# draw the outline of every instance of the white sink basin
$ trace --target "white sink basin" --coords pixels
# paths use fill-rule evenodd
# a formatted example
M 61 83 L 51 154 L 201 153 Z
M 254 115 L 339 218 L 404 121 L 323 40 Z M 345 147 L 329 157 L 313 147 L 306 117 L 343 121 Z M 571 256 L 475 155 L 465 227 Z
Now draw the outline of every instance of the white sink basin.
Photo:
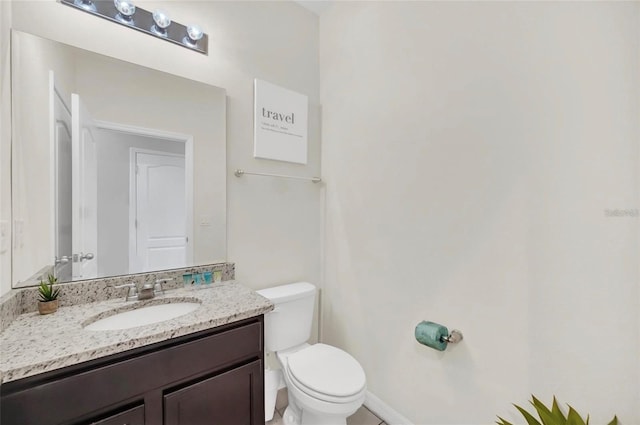
M 96 321 L 85 326 L 85 329 L 94 331 L 115 330 L 127 329 L 165 321 L 185 315 L 194 311 L 200 307 L 200 303 L 192 302 L 177 302 L 141 307 L 136 309 L 112 315 Z

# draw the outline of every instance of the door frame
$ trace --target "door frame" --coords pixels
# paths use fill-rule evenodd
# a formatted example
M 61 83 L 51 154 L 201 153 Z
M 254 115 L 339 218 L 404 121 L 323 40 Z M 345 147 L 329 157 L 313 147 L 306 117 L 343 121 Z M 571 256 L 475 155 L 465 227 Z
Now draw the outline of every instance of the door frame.
M 99 120 L 95 120 L 95 124 L 98 129 L 119 132 L 132 135 L 159 138 L 168 141 L 184 144 L 185 172 L 185 197 L 186 209 L 185 213 L 186 219 L 185 227 L 187 240 L 186 251 L 186 264 L 192 264 L 194 256 L 194 175 L 193 136 L 187 134 L 167 131 Z M 132 224 L 130 219 L 129 227 L 130 239 L 132 234 Z M 132 193 L 130 188 L 130 206 Z M 130 160 L 130 171 L 133 166 Z
M 58 161 L 56 137 L 56 120 L 55 107 L 57 98 L 68 114 L 71 121 L 72 115 L 69 99 L 65 99 L 66 90 L 61 86 L 60 82 L 56 81 L 54 70 L 48 70 L 49 99 L 49 184 L 49 202 L 50 206 L 49 211 L 54 212 L 49 215 L 50 241 L 50 256 L 53 260 L 51 273 L 57 276 L 57 266 L 55 262 L 58 253 L 56 251 L 59 237 L 58 220 L 59 185 L 57 173 Z M 70 138 L 72 133 L 72 125 L 70 121 L 68 130 Z
M 98 242 L 97 237 L 97 147 L 95 122 L 81 95 L 77 93 L 71 93 L 72 131 L 77 137 L 72 137 L 72 216 L 73 280 L 97 278 L 100 253 L 97 246 Z M 92 254 L 95 258 L 84 258 L 84 254 Z

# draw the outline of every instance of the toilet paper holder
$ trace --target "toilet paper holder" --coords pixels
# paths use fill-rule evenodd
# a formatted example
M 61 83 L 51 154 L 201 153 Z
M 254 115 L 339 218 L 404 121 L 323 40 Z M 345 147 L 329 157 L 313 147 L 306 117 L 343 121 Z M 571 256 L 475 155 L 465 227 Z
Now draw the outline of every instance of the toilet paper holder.
M 426 321 L 421 321 L 416 327 L 414 333 L 415 338 L 419 343 L 439 351 L 444 351 L 449 343 L 457 343 L 463 340 L 463 336 L 462 332 L 456 329 L 449 331 L 446 326 L 434 322 Z

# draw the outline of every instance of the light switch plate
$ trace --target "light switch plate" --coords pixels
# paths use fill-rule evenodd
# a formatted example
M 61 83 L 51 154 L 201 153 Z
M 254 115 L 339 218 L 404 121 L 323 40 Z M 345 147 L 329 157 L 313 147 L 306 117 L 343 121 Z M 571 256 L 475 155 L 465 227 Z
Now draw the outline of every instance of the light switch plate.
M 10 243 L 9 221 L 4 220 L 0 220 L 0 254 L 3 254 L 8 251 Z
M 210 226 L 212 225 L 213 217 L 210 215 L 201 215 L 200 218 L 200 226 Z
M 14 243 L 14 249 L 19 249 L 23 247 L 24 225 L 24 220 L 20 220 L 16 219 L 15 221 L 14 219 L 14 225 L 13 229 L 14 235 L 13 239 Z

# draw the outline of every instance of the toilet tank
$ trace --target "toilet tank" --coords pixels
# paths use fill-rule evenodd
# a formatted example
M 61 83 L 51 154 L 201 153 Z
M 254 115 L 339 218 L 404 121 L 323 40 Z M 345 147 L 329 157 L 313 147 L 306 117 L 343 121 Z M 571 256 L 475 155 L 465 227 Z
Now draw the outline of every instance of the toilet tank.
M 298 282 L 255 291 L 275 304 L 275 309 L 265 315 L 265 350 L 275 352 L 291 348 L 304 343 L 310 338 L 315 300 L 316 287 L 308 282 Z

